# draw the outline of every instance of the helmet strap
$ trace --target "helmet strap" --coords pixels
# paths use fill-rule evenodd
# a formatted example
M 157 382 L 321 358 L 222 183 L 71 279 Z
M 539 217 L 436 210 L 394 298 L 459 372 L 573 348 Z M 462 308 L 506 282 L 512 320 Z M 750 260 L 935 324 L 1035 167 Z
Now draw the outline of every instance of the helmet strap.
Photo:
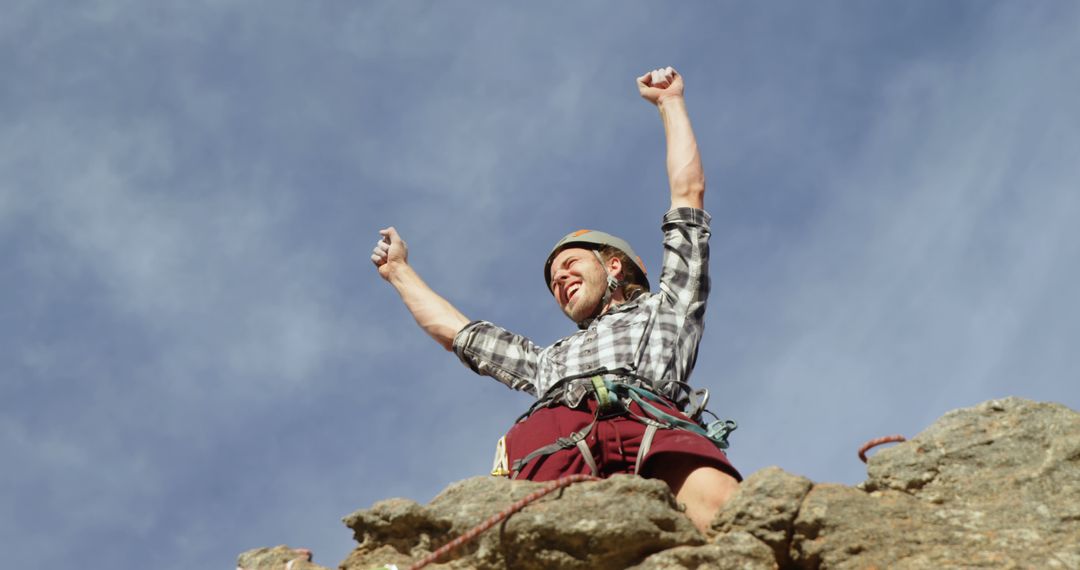
M 592 250 L 605 274 L 606 278 L 606 288 L 602 298 L 595 308 L 591 315 L 582 320 L 577 323 L 580 329 L 585 329 L 597 318 L 598 318 L 611 301 L 614 292 L 620 287 L 627 283 L 617 279 L 608 272 L 606 264 L 598 250 Z

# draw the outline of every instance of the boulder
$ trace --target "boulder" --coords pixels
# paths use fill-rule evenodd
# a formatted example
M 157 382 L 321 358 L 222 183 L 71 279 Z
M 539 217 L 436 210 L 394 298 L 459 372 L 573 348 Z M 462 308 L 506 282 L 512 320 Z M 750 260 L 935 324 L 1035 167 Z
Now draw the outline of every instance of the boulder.
M 726 503 L 713 521 L 712 530 L 722 536 L 738 532 L 746 532 L 768 547 L 776 564 L 782 567 L 790 566 L 789 552 L 794 530 L 794 523 L 804 498 L 814 484 L 807 478 L 790 474 L 777 467 L 768 467 L 752 474 L 742 482 L 739 493 Z
M 661 481 L 629 476 L 616 476 L 602 481 L 577 483 L 543 497 L 443 560 L 448 568 L 583 569 L 626 568 L 654 554 L 677 546 L 705 544 L 705 540 L 678 507 L 668 487 Z M 392 562 L 401 565 L 397 556 L 387 558 L 386 545 L 414 562 L 532 492 L 542 488 L 545 484 L 478 476 L 452 485 L 426 506 L 398 499 L 381 502 L 368 510 L 357 511 L 343 519 L 360 544 L 343 566 L 358 570 Z
M 1064 406 L 1007 398 L 948 413 L 912 440 L 874 455 L 868 465 L 869 479 L 856 489 L 835 485 L 815 485 L 805 498 L 795 522 L 791 556 L 800 568 L 862 568 L 871 567 L 908 568 L 973 568 L 1080 568 L 1080 415 Z

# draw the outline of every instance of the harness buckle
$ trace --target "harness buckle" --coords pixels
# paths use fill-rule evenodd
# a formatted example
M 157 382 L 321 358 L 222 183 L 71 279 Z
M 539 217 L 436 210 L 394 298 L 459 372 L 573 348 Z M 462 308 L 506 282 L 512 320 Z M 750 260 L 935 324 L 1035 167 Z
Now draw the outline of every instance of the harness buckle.
M 563 401 L 567 407 L 575 409 L 579 406 L 589 392 L 588 388 L 582 382 L 576 381 L 572 381 L 566 387 L 562 397 Z
M 571 448 L 576 446 L 578 442 L 585 440 L 588 434 L 588 432 L 583 433 L 583 431 L 575 431 L 568 436 L 556 438 L 556 443 L 563 448 Z

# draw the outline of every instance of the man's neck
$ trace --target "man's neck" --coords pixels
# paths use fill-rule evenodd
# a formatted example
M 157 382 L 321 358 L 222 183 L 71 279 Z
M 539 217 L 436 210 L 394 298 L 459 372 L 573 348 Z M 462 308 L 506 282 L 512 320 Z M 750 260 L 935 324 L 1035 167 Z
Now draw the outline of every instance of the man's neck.
M 608 303 L 598 316 L 601 316 L 607 313 L 621 305 L 627 302 L 626 298 L 624 296 L 624 292 L 622 286 L 615 291 L 613 293 Z

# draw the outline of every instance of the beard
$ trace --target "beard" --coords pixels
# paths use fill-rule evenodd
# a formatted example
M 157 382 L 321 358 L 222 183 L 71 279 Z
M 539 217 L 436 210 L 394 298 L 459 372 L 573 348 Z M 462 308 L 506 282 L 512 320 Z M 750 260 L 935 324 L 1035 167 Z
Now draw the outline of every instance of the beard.
M 573 321 L 578 323 L 594 314 L 597 309 L 597 305 L 601 303 L 606 289 L 606 281 L 600 277 L 592 276 L 583 277 L 582 284 L 572 299 L 561 308 L 565 315 Z

